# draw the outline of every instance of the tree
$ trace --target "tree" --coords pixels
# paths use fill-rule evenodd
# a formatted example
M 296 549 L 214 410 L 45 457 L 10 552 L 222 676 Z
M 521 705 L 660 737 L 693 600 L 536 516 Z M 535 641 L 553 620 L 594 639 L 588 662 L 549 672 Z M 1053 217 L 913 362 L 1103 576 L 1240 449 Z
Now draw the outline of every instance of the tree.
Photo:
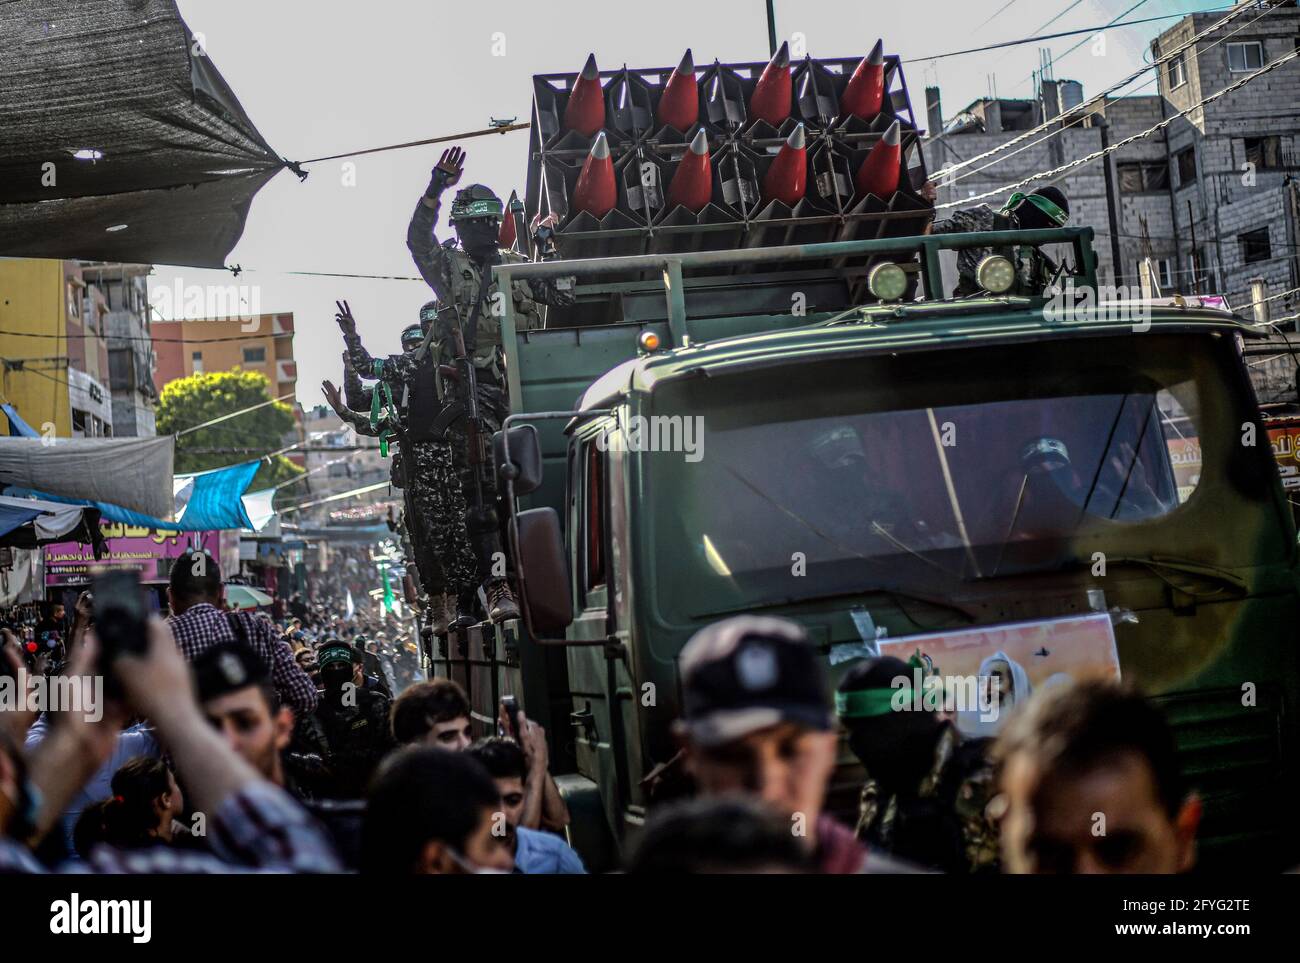
M 262 456 L 283 447 L 283 438 L 295 425 L 293 410 L 286 402 L 276 402 L 207 427 L 192 431 L 176 439 L 174 472 L 181 474 L 225 467 Z M 237 370 L 225 372 L 201 373 L 171 381 L 163 389 L 156 414 L 158 434 L 175 434 L 225 415 L 271 400 L 270 383 L 264 374 Z M 277 455 L 268 465 L 264 461 L 248 490 L 264 489 L 296 477 L 303 471 L 283 455 Z M 224 451 L 215 449 L 247 449 L 247 453 Z

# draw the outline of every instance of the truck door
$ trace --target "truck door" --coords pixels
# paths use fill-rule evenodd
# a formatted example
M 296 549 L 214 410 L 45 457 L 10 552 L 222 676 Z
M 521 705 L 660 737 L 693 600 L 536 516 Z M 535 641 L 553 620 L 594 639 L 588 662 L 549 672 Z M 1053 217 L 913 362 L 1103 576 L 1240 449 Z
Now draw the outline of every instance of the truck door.
M 614 839 L 621 838 L 622 811 L 627 800 L 627 713 L 631 711 L 632 687 L 619 642 L 609 646 L 574 646 L 567 649 L 568 668 L 572 705 L 569 719 L 578 771 L 598 785 Z M 571 452 L 568 538 L 575 593 L 575 620 L 568 633 L 575 640 L 613 639 L 616 629 L 611 593 L 610 459 L 617 456 L 604 441 L 613 425 L 609 423 L 577 440 Z

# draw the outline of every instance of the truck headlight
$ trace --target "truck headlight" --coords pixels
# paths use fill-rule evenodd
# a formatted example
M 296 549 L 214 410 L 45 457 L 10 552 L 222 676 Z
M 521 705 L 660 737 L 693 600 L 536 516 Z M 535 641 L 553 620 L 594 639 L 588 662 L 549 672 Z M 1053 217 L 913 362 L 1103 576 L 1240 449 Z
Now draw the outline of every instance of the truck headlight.
M 1009 259 L 1000 255 L 989 255 L 980 262 L 977 268 L 977 281 L 981 288 L 993 294 L 1002 294 L 1011 289 L 1015 282 L 1015 271 L 1014 267 Z
M 900 299 L 905 293 L 907 285 L 907 280 L 905 272 L 898 264 L 891 262 L 883 262 L 873 266 L 868 275 L 868 287 L 871 293 L 880 301 L 892 301 Z

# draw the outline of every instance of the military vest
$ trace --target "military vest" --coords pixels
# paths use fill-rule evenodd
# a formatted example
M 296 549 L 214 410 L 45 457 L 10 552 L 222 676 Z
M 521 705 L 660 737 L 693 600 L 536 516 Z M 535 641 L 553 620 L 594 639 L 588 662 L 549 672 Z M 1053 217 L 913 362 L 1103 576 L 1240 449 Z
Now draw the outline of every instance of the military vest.
M 468 322 L 479 294 L 481 282 L 479 271 L 466 253 L 449 243 L 444 249 L 446 272 L 454 307 L 469 341 Z M 501 328 L 505 307 L 498 295 L 499 283 L 493 279 L 477 322 L 477 346 L 474 353 L 476 367 L 486 367 L 495 363 L 497 349 L 501 344 Z M 541 328 L 542 320 L 539 306 L 533 298 L 526 282 L 517 282 L 512 285 L 517 330 Z M 526 263 L 526 258 L 516 252 L 501 250 L 502 263 Z M 438 331 L 440 354 L 447 359 L 452 350 L 445 336 Z

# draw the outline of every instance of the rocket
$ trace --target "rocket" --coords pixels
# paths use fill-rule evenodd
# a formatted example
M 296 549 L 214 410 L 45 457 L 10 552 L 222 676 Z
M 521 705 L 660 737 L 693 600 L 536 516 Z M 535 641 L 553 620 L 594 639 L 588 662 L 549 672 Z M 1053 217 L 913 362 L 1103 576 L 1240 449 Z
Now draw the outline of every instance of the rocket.
M 660 123 L 685 131 L 697 123 L 699 112 L 698 91 L 692 52 L 689 47 L 678 65 L 673 71 L 664 87 L 657 111 L 657 116 Z
M 572 198 L 573 210 L 584 211 L 600 219 L 616 206 L 617 190 L 610 150 L 605 132 L 599 131 L 579 175 Z
M 749 110 L 752 118 L 761 119 L 778 128 L 790 115 L 792 100 L 792 86 L 789 68 L 789 42 L 783 42 L 780 48 L 764 69 L 751 96 Z
M 895 120 L 882 137 L 871 149 L 860 166 L 855 178 L 855 186 L 859 195 L 872 194 L 882 199 L 886 199 L 898 190 L 901 161 L 901 130 L 899 122 Z
M 681 160 L 669 186 L 667 205 L 669 210 L 679 205 L 697 213 L 710 202 L 712 195 L 712 170 L 707 137 L 702 127 L 691 141 L 688 150 Z
M 605 108 L 603 91 L 600 83 L 598 67 L 593 52 L 588 58 L 574 84 L 564 111 L 563 126 L 586 137 L 592 136 L 605 125 Z
M 763 180 L 763 196 L 765 200 L 779 200 L 792 207 L 805 196 L 807 175 L 806 134 L 804 125 L 800 122 L 789 136 L 770 166 Z
M 881 112 L 884 95 L 884 65 L 883 42 L 878 40 L 868 56 L 862 59 L 852 74 L 840 101 L 841 117 L 854 116 L 869 121 Z

